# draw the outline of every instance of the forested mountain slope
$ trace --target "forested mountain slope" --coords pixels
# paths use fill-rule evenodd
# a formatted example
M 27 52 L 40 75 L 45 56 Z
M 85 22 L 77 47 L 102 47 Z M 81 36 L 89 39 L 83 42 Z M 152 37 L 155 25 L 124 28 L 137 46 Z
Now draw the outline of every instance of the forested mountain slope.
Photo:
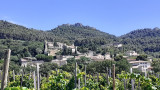
M 133 49 L 137 51 L 140 51 L 141 50 L 145 52 L 159 52 L 160 50 L 160 29 L 158 28 L 151 29 L 147 28 L 145 29 L 141 29 L 133 31 L 127 34 L 120 37 L 122 41 L 122 43 L 128 47 L 128 48 Z
M 23 26 L 11 23 L 6 21 L 0 20 L 0 39 L 12 39 L 17 40 L 34 41 L 42 41 L 46 40 L 50 41 L 54 41 L 54 40 L 62 42 L 67 41 L 72 41 L 72 43 L 76 40 L 89 39 L 93 39 L 104 40 L 108 42 L 116 41 L 117 38 L 113 35 L 111 35 L 107 33 L 102 32 L 94 28 L 87 26 L 85 26 L 81 25 L 83 24 L 77 23 L 73 25 L 64 24 L 60 26 L 57 27 L 57 28 L 46 31 L 44 31 L 33 29 L 27 28 Z
M 117 37 L 113 35 L 107 34 L 109 33 L 102 32 L 94 28 L 89 26 L 85 26 L 79 23 L 73 24 L 64 24 L 57 27 L 53 29 L 46 31 L 39 30 L 27 28 L 23 26 L 11 23 L 6 21 L 0 20 L 0 39 L 12 39 L 16 40 L 35 41 L 42 41 L 46 40 L 51 41 L 67 42 L 70 43 L 70 44 L 75 42 L 76 44 L 76 45 L 85 47 L 90 48 L 95 48 L 95 50 L 97 46 L 99 46 L 107 44 L 119 43 L 119 39 L 120 40 L 122 41 L 120 43 L 124 44 L 124 48 L 126 51 L 129 50 L 133 50 L 141 52 L 143 51 L 146 52 L 160 52 L 160 30 L 159 28 L 149 29 L 150 28 L 143 29 L 139 29 L 131 32 L 120 37 Z
M 19 40 L 34 41 L 41 41 L 48 40 L 52 40 L 54 39 L 54 35 L 50 34 L 50 33 L 38 30 L 26 28 L 26 27 L 14 24 L 11 23 L 6 21 L 0 20 L 0 39 L 9 39 L 7 38 L 12 39 Z
M 89 26 L 85 26 L 80 23 L 77 23 L 72 25 L 68 24 L 64 24 L 60 26 L 56 27 L 58 28 L 53 29 L 50 31 L 48 31 L 54 33 L 55 36 L 67 38 L 70 40 L 84 39 L 89 38 L 102 38 L 108 40 L 113 40 L 117 38 L 113 35 L 107 34 L 109 33 L 102 32 L 94 28 Z
M 108 34 L 109 33 L 102 32 L 94 28 L 89 26 L 85 26 L 80 23 L 75 23 L 77 24 L 71 24 L 73 25 L 68 24 L 64 24 L 59 26 L 56 28 L 49 31 L 48 32 L 52 33 L 57 37 L 62 37 L 67 40 L 74 41 L 78 41 L 77 45 L 79 46 L 79 45 L 81 46 L 82 44 L 86 47 L 88 48 L 89 46 L 93 47 L 91 46 L 95 46 L 99 45 L 98 46 L 106 44 L 116 42 L 114 41 L 118 41 L 118 38 L 116 36 Z

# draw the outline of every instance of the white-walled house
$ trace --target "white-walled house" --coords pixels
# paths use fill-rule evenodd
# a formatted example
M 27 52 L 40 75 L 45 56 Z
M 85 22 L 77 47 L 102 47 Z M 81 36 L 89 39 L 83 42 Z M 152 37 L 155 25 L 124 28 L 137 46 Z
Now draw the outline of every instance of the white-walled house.
M 126 54 L 128 56 L 138 56 L 139 54 L 134 51 L 127 51 Z
M 132 65 L 132 68 L 135 68 L 141 71 L 142 72 L 148 71 L 151 72 L 152 66 L 151 68 L 151 63 L 148 61 L 132 61 L 128 62 Z
M 55 59 L 57 60 L 52 60 L 51 63 L 55 63 L 59 66 L 66 65 L 67 64 L 67 60 L 61 60 Z
M 92 59 L 93 60 L 97 61 L 106 60 L 111 60 L 110 54 L 100 55 L 102 54 L 98 54 L 95 56 L 87 56 L 87 57 Z
M 53 42 L 48 42 L 48 49 L 53 49 L 54 47 Z
M 64 46 L 68 47 L 66 48 L 71 48 L 72 49 L 72 53 L 75 53 L 76 50 L 78 54 L 79 52 L 78 53 L 77 48 L 78 47 L 74 46 L 74 44 L 70 45 L 68 45 L 64 43 L 56 42 L 57 45 L 55 47 L 54 42 L 49 42 L 45 41 L 45 54 L 48 54 L 48 56 L 51 55 L 52 56 L 56 56 L 56 53 L 60 51 L 62 49 L 63 49 Z
M 118 47 L 118 48 L 123 46 L 123 44 L 119 43 L 114 43 L 113 45 L 114 47 Z
M 36 66 L 36 64 L 40 64 L 39 65 L 44 63 L 44 61 L 43 60 L 39 60 L 37 61 L 35 57 L 23 57 L 25 58 L 21 58 L 20 61 L 22 67 L 27 67 L 28 65 L 32 66 Z

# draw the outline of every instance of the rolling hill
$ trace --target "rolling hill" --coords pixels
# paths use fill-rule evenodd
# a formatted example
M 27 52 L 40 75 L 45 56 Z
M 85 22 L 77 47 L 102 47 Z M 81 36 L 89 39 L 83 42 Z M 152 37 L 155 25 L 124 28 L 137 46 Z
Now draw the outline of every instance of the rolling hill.
M 40 41 L 49 40 L 53 40 L 54 38 L 55 37 L 51 34 L 47 32 L 33 29 L 30 29 L 23 26 L 11 23 L 6 21 L 0 20 L 0 39 L 11 39 L 18 40 L 33 41 Z
M 115 36 L 101 31 L 89 26 L 85 26 L 80 23 L 70 24 L 64 24 L 57 27 L 53 29 L 46 31 L 38 30 L 29 28 L 19 25 L 11 23 L 6 21 L 0 20 L 0 39 L 12 39 L 16 40 L 33 41 L 43 41 L 45 40 L 52 41 L 67 42 L 71 44 L 72 43 L 76 41 L 76 44 L 80 46 L 82 45 L 86 47 L 94 47 L 103 45 L 107 44 L 111 44 L 115 42 L 124 44 L 124 47 L 126 51 L 129 50 L 134 50 L 138 52 L 143 52 L 143 51 L 147 53 L 154 52 L 160 52 L 160 29 L 158 28 L 151 29 L 149 28 L 135 30 L 122 36 L 118 37 Z
M 147 28 L 143 29 L 139 29 L 131 32 L 120 37 L 122 41 L 121 42 L 126 46 L 131 49 L 138 51 L 143 50 L 141 51 L 148 52 L 159 52 L 160 50 L 160 30 L 159 28 L 149 29 L 151 28 Z
M 55 40 L 58 41 L 62 41 L 62 42 L 67 40 L 69 41 L 73 41 L 79 39 L 92 39 L 97 38 L 102 39 L 102 38 L 110 42 L 113 41 L 115 41 L 117 38 L 113 35 L 111 35 L 107 33 L 102 32 L 96 29 L 89 26 L 83 26 L 82 24 L 78 23 L 72 25 L 64 24 L 57 27 L 57 28 L 46 31 L 39 30 L 27 28 L 23 26 L 11 23 L 6 21 L 0 20 L 0 39 L 12 39 L 17 40 L 34 41 L 42 41 L 46 40 L 51 41 Z
M 104 38 L 109 40 L 110 39 L 115 39 L 117 38 L 113 35 L 111 35 L 107 33 L 101 31 L 89 26 L 85 26 L 80 23 L 76 23 L 72 25 L 68 24 L 65 24 L 61 25 L 56 28 L 51 30 L 52 31 L 48 31 L 48 32 L 52 32 L 55 36 L 66 38 L 70 40 L 84 39 L 87 38 Z

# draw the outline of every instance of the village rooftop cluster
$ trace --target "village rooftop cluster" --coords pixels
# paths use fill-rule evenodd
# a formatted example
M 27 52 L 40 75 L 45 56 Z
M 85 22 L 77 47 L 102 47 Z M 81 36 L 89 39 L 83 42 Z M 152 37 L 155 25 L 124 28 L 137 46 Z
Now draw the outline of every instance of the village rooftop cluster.
M 77 51 L 77 46 L 74 46 L 74 44 L 70 45 L 70 46 L 66 44 L 58 42 L 56 46 L 55 47 L 53 42 L 49 42 L 45 41 L 45 47 L 44 54 L 47 54 L 49 56 L 54 56 L 57 58 L 52 60 L 51 59 L 51 63 L 55 63 L 59 66 L 61 66 L 67 64 L 67 60 L 70 58 L 80 59 L 80 57 L 84 57 L 82 56 L 89 58 L 93 61 L 101 61 L 110 60 L 114 60 L 113 57 L 112 59 L 109 53 L 104 54 L 106 55 L 97 54 L 93 51 L 90 51 L 86 53 L 81 53 Z M 125 55 L 125 56 L 122 57 L 127 58 L 128 62 L 131 64 L 133 69 L 137 69 L 141 71 L 142 72 L 147 72 L 145 71 L 152 72 L 151 61 L 152 63 L 152 58 L 149 57 L 147 61 L 139 60 L 137 61 L 136 59 L 132 59 L 131 57 L 135 57 L 139 55 L 139 54 L 134 51 L 127 51 Z M 44 60 L 36 60 L 36 58 L 34 57 L 25 57 L 20 59 L 21 66 L 26 67 L 28 65 L 35 66 L 37 64 L 43 64 L 44 62 Z M 65 46 L 68 48 L 72 49 L 72 52 L 73 54 L 76 50 L 78 55 L 77 56 L 67 55 L 57 55 L 56 53 L 63 49 L 64 45 Z M 113 46 L 118 48 L 123 46 L 122 44 L 116 43 L 112 45 L 115 45 Z

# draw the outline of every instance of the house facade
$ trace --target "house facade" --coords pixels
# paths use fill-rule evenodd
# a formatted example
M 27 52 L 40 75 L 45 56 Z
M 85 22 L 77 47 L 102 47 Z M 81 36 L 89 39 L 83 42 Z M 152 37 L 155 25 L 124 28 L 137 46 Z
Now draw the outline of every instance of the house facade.
M 55 63 L 59 66 L 66 65 L 67 64 L 67 60 L 59 60 L 55 59 L 57 60 L 52 60 L 51 63 Z
M 146 72 L 147 71 L 151 72 L 152 66 L 151 68 L 151 63 L 148 61 L 130 61 L 129 63 L 133 66 L 131 67 L 139 70 L 142 72 Z
M 127 51 L 126 54 L 128 56 L 138 56 L 139 54 L 134 51 Z
M 36 58 L 32 57 L 23 57 L 25 58 L 21 58 L 20 61 L 22 67 L 27 67 L 28 65 L 32 66 L 36 66 L 38 63 L 39 65 L 44 63 L 44 61 L 43 60 L 37 61 Z
M 119 43 L 114 43 L 113 46 L 118 48 L 123 46 L 123 44 Z

